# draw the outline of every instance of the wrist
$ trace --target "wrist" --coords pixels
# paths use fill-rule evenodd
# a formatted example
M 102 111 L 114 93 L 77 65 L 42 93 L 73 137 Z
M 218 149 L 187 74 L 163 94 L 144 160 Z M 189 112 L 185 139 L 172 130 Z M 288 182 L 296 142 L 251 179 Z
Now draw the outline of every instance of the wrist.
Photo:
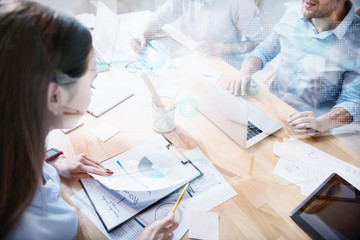
M 329 122 L 332 122 L 330 121 L 326 118 L 327 117 L 321 116 L 317 118 L 316 117 L 317 125 L 317 126 L 315 130 L 319 132 L 325 132 L 327 131 L 332 128 L 330 127 L 329 126 Z

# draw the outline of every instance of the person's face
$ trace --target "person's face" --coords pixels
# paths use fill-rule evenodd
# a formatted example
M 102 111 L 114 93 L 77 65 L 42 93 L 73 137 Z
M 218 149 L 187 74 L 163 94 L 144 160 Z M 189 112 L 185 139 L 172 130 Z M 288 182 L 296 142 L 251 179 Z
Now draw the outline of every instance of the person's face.
M 78 121 L 86 111 L 90 103 L 91 97 L 92 95 L 91 86 L 97 74 L 96 69 L 96 63 L 95 56 L 93 50 L 89 54 L 89 60 L 88 67 L 86 73 L 82 77 L 78 79 L 76 83 L 70 85 L 65 87 L 60 85 L 61 98 L 61 102 L 63 111 L 62 118 L 62 128 L 71 128 L 75 126 Z
M 314 18 L 323 18 L 330 17 L 335 11 L 335 10 L 344 5 L 344 0 L 302 0 L 303 5 L 302 6 L 302 10 L 304 17 L 311 19 Z

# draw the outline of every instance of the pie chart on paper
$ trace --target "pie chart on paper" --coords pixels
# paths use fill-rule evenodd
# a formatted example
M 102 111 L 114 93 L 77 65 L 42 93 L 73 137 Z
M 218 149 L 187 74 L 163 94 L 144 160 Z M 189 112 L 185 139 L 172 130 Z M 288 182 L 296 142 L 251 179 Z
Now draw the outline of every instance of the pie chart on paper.
M 141 173 L 145 176 L 151 178 L 163 178 L 168 176 L 171 172 L 173 168 L 172 168 L 171 164 L 167 163 L 168 157 L 164 155 L 156 154 L 152 154 L 154 155 L 145 156 L 139 161 L 138 166 L 139 172 Z

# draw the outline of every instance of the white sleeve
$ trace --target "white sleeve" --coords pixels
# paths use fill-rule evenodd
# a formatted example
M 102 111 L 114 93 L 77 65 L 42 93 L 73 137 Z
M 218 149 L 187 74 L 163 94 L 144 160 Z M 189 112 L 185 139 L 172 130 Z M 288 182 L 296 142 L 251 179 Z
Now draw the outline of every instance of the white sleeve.
M 242 36 L 248 37 L 248 38 L 256 43 L 259 43 L 263 41 L 265 37 L 263 25 L 262 21 L 259 16 L 259 10 L 255 4 L 253 0 L 233 0 L 230 9 L 231 18 L 234 24 L 238 29 Z
M 170 23 L 178 19 L 183 13 L 183 0 L 167 0 L 165 3 L 156 10 L 153 16 L 153 21 L 157 24 L 159 28 L 162 28 L 164 24 Z

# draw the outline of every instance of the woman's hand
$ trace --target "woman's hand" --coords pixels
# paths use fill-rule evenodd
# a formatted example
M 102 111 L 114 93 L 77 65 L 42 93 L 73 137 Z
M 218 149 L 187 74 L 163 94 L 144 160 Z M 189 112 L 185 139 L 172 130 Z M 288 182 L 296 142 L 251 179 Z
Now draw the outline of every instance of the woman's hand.
M 70 179 L 79 179 L 92 177 L 87 173 L 91 173 L 101 175 L 111 175 L 114 173 L 110 170 L 105 168 L 95 161 L 90 158 L 85 154 L 82 154 L 70 157 L 61 155 L 57 158 L 53 160 L 48 162 L 51 165 L 56 169 L 59 175 L 65 178 Z
M 178 227 L 178 223 L 175 221 L 174 214 L 170 213 L 168 216 L 161 220 L 156 221 L 148 226 L 143 230 L 138 238 L 138 240 L 169 240 L 173 238 L 173 231 Z

